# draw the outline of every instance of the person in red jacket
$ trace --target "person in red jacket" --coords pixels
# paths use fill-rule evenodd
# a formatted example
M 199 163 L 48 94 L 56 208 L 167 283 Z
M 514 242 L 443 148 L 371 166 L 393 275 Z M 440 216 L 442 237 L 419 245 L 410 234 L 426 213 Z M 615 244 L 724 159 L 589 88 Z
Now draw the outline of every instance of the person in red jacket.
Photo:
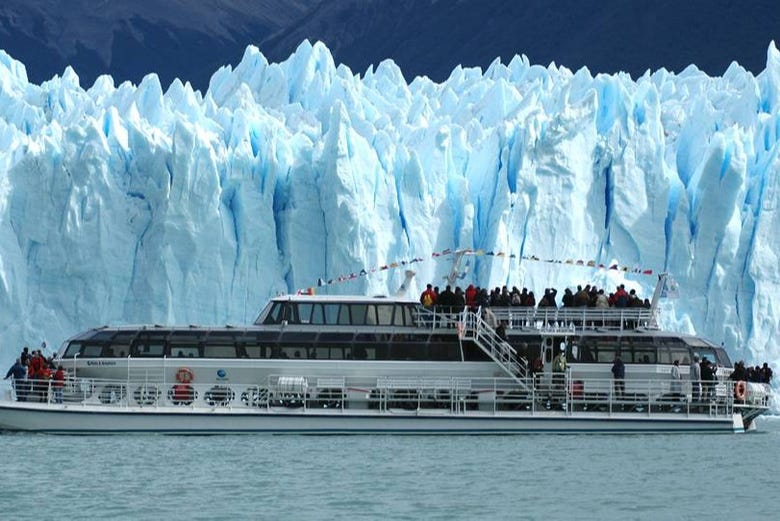
M 422 293 L 420 297 L 420 302 L 423 306 L 427 307 L 431 307 L 437 304 L 437 296 L 435 293 L 431 284 L 428 284 L 426 288 Z
M 478 291 L 476 287 L 472 284 L 470 284 L 465 291 L 465 299 L 466 305 L 470 310 L 475 310 L 477 306 L 477 297 Z
M 65 373 L 62 365 L 59 365 L 55 373 L 54 373 L 52 385 L 54 392 L 54 402 L 59 404 L 63 403 L 63 393 L 65 381 Z

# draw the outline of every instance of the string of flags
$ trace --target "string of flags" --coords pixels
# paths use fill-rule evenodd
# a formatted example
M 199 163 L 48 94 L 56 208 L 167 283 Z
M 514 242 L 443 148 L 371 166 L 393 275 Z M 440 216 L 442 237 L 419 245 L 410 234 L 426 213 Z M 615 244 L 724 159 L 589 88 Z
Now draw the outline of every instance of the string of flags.
M 379 266 L 368 268 L 363 268 L 358 271 L 328 279 L 318 278 L 316 287 L 327 286 L 353 280 L 370 275 L 375 273 L 408 266 L 428 260 L 450 255 L 461 254 L 472 256 L 481 256 L 498 257 L 553 264 L 579 266 L 597 269 L 618 271 L 626 273 L 645 275 L 653 275 L 654 271 L 650 269 L 635 267 L 630 267 L 616 263 L 609 264 L 599 263 L 593 260 L 569 259 L 543 259 L 534 255 L 519 255 L 502 251 L 498 251 L 479 249 L 448 249 L 432 252 L 429 258 L 418 257 L 397 261 Z M 315 286 L 304 289 L 298 290 L 297 294 L 314 294 Z

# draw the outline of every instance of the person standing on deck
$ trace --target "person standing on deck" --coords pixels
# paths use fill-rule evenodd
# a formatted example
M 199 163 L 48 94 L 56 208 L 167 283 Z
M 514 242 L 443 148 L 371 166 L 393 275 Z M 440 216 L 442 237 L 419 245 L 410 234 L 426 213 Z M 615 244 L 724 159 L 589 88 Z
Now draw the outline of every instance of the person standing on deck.
M 20 401 L 26 401 L 26 394 L 23 383 L 27 374 L 27 370 L 22 363 L 20 358 L 17 358 L 15 362 L 6 374 L 5 379 L 13 377 L 13 385 L 17 400 Z
M 698 355 L 694 355 L 693 360 L 690 366 L 690 378 L 691 382 L 692 396 L 691 400 L 694 402 L 697 402 L 701 400 L 701 369 Z
M 565 351 L 566 347 L 564 343 L 561 343 L 561 349 L 558 355 L 553 359 L 553 387 L 555 391 L 565 391 L 565 375 L 567 367 L 566 353 Z
M 620 354 L 616 354 L 613 363 L 612 369 L 614 390 L 617 399 L 622 399 L 625 393 L 625 366 L 621 359 Z
M 681 397 L 681 375 L 679 367 L 679 360 L 674 360 L 670 373 L 671 380 L 670 387 L 670 392 L 673 399 L 679 400 Z
M 63 403 L 63 393 L 65 381 L 65 373 L 62 365 L 59 365 L 53 377 L 52 387 L 54 394 L 54 402 L 58 404 Z

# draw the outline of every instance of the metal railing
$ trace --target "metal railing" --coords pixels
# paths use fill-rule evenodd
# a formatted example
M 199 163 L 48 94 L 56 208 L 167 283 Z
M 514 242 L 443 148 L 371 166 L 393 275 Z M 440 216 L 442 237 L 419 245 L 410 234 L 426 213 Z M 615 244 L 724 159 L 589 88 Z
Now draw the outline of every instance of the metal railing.
M 499 323 L 504 323 L 508 329 L 554 333 L 572 334 L 581 331 L 613 331 L 632 330 L 638 328 L 657 329 L 657 310 L 650 308 L 607 308 L 575 307 L 569 308 L 512 306 L 514 307 L 488 307 Z M 415 323 L 418 327 L 443 328 L 454 328 L 462 310 L 451 311 L 447 308 L 418 306 L 414 312 Z
M 483 319 L 479 313 L 466 310 L 462 314 L 461 318 L 462 330 L 462 335 L 464 339 L 472 340 L 479 347 L 513 379 L 525 386 L 524 380 L 527 375 L 527 360 L 518 354 L 515 349 L 498 334 L 496 330 Z
M 621 385 L 613 379 L 573 379 L 563 373 L 525 378 L 521 383 L 509 378 L 429 377 L 387 376 L 380 377 L 271 375 L 263 382 L 255 384 L 215 383 L 151 383 L 145 381 L 68 378 L 59 390 L 52 381 L 17 381 L 11 396 L 4 398 L 28 402 L 112 408 L 151 408 L 166 407 L 176 409 L 240 409 L 279 414 L 287 412 L 363 410 L 363 414 L 475 414 L 486 415 L 563 413 L 568 415 L 625 413 L 630 414 L 695 414 L 711 416 L 729 416 L 737 409 L 752 418 L 768 408 L 771 392 L 766 384 L 746 384 L 743 398 L 737 399 L 735 383 L 730 381 L 694 382 L 665 379 L 627 379 Z

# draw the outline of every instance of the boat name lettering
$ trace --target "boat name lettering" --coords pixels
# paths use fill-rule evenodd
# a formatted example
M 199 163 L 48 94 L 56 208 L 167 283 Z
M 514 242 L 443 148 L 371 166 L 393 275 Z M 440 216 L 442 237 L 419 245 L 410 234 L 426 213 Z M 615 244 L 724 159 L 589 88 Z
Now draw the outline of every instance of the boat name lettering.
M 98 360 L 96 361 L 87 361 L 87 366 L 116 366 L 116 362 L 114 361 L 106 361 Z

